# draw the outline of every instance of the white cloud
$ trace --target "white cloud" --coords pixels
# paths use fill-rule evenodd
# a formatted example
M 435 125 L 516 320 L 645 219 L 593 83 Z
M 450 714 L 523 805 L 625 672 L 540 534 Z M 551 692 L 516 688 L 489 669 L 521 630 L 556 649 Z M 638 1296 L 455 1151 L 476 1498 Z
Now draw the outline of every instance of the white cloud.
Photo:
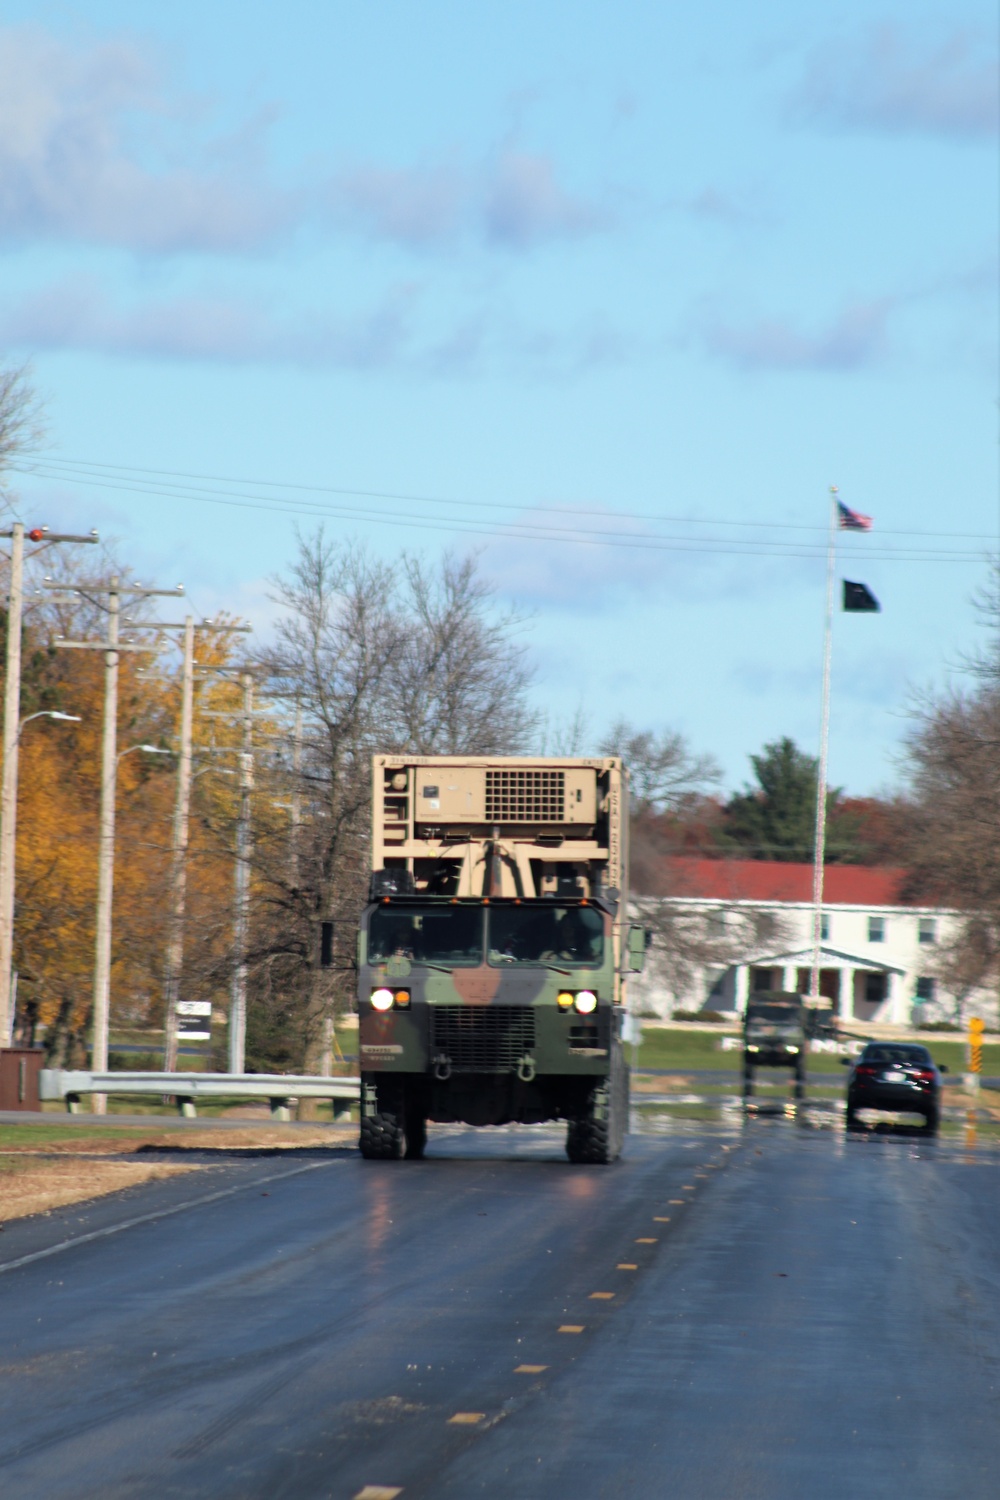
M 295 195 L 269 186 L 246 139 L 197 141 L 188 128 L 193 105 L 171 96 L 149 51 L 122 37 L 73 47 L 35 27 L 0 28 L 0 236 L 10 244 L 52 238 L 122 246 L 141 252 L 230 251 L 256 248 L 289 228 L 302 211 Z M 180 153 L 184 165 L 171 161 Z
M 524 250 L 547 240 L 577 238 L 603 230 L 612 223 L 610 212 L 600 201 L 572 195 L 559 181 L 554 162 L 544 154 L 507 149 L 472 168 L 454 162 L 432 166 L 389 168 L 375 164 L 359 165 L 334 177 L 328 189 L 328 204 L 335 222 L 375 239 L 391 241 L 417 250 L 470 239 L 505 249 Z
M 763 319 L 741 327 L 714 321 L 703 332 L 704 341 L 711 352 L 728 359 L 745 369 L 783 369 L 842 370 L 855 369 L 871 363 L 882 353 L 885 344 L 887 316 L 892 305 L 888 298 L 850 305 L 827 327 L 814 332 L 803 332 L 782 318 Z
M 339 318 L 311 311 L 278 318 L 261 305 L 209 296 L 177 296 L 125 306 L 114 304 L 92 278 L 71 278 L 0 310 L 0 346 L 34 352 L 55 349 L 85 350 L 107 354 L 232 362 L 265 361 L 368 369 L 399 361 L 409 340 L 409 316 L 415 295 L 412 287 L 399 287 L 368 313 Z
M 892 24 L 873 29 L 862 41 L 829 43 L 813 52 L 805 78 L 791 102 L 794 117 L 829 121 L 836 124 L 895 132 L 920 131 L 960 137 L 995 136 L 998 124 L 998 63 L 995 48 L 977 33 L 957 28 L 935 45 L 921 47 Z

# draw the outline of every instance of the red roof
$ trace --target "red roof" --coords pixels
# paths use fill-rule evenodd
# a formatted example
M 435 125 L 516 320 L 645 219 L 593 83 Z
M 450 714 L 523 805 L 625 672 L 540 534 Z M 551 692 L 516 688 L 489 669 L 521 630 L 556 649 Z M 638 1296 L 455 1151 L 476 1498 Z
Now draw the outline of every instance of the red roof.
M 670 892 L 673 896 L 716 900 L 811 903 L 813 870 L 810 864 L 762 861 L 674 857 L 669 860 Z M 888 906 L 909 904 L 900 895 L 905 871 L 895 868 L 830 864 L 824 868 L 824 905 Z

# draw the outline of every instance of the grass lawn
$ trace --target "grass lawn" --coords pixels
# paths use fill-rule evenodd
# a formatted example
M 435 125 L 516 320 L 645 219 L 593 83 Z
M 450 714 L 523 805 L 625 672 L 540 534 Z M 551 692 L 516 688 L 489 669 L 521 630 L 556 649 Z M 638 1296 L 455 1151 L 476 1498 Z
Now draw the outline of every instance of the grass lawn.
M 739 1071 L 742 1065 L 742 1054 L 740 1050 L 723 1051 L 718 1048 L 723 1032 L 683 1031 L 648 1027 L 644 1030 L 642 1042 L 638 1052 L 638 1068 L 671 1068 L 701 1070 L 726 1070 Z M 966 1069 L 964 1041 L 950 1040 L 925 1043 L 936 1062 L 946 1064 L 951 1073 L 962 1074 Z M 837 1053 L 817 1053 L 809 1055 L 808 1066 L 810 1072 L 836 1072 L 841 1066 Z M 982 1071 L 985 1076 L 1000 1076 L 1000 1044 L 987 1044 L 983 1049 Z M 630 1046 L 626 1053 L 631 1064 L 633 1054 Z

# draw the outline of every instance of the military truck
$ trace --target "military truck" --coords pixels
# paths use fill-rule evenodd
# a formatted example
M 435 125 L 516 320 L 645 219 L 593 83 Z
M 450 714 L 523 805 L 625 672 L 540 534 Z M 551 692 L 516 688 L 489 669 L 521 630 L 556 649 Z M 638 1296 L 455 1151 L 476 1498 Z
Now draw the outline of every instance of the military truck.
M 628 921 L 628 777 L 620 758 L 554 758 L 428 757 L 374 756 L 370 893 L 358 938 L 361 1153 L 366 1159 L 421 1158 L 430 1121 L 484 1126 L 566 1120 L 566 1152 L 572 1162 L 607 1163 L 619 1157 L 627 1125 L 629 1085 L 621 1034 L 626 1011 L 626 975 L 643 969 L 646 932 Z
M 768 990 L 753 992 L 748 999 L 744 1021 L 743 1082 L 744 1097 L 753 1097 L 756 1071 L 757 1067 L 790 1068 L 794 1072 L 796 1098 L 804 1097 L 807 1075 L 808 1042 L 812 1027 L 811 1016 L 804 997 L 798 993 Z

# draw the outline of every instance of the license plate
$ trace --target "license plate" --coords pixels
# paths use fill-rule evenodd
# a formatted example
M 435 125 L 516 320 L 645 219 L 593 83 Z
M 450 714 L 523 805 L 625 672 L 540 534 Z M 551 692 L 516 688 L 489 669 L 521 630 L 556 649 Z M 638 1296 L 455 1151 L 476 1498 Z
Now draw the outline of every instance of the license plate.
M 883 1081 L 887 1083 L 903 1083 L 907 1081 L 906 1074 L 900 1071 L 892 1071 L 886 1071 L 883 1075 Z

